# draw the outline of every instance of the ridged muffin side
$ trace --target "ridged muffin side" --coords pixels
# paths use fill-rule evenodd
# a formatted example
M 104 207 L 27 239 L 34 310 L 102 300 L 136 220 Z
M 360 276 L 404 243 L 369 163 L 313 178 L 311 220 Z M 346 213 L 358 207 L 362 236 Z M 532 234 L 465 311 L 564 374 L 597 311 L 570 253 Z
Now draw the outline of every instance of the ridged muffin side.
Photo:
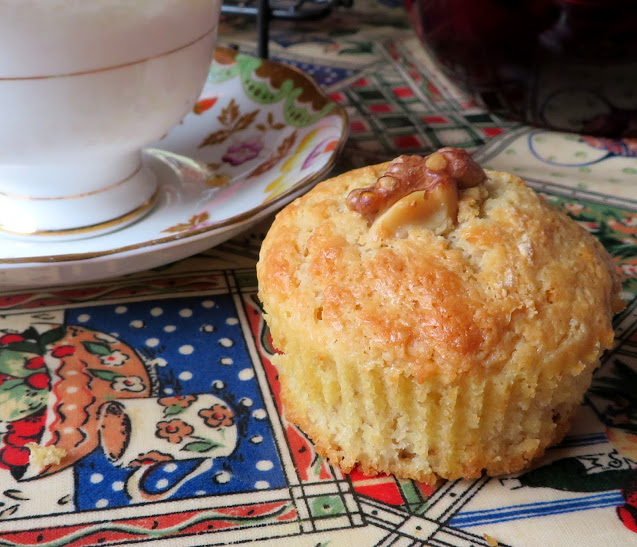
M 431 483 L 439 477 L 451 479 L 512 472 L 521 469 L 564 435 L 603 352 L 613 344 L 612 315 L 622 308 L 619 282 L 608 254 L 592 236 L 566 216 L 552 208 L 518 178 L 507 174 L 487 171 L 488 181 L 477 187 L 458 191 L 458 219 L 439 227 L 411 226 L 399 237 L 372 237 L 368 220 L 347 208 L 346 199 L 351 190 L 370 185 L 386 172 L 388 163 L 349 172 L 323 183 L 279 213 L 262 246 L 258 267 L 259 291 L 275 346 L 283 353 L 273 359 L 279 369 L 285 414 L 311 437 L 319 453 L 347 471 L 357 464 L 367 473 L 386 472 Z

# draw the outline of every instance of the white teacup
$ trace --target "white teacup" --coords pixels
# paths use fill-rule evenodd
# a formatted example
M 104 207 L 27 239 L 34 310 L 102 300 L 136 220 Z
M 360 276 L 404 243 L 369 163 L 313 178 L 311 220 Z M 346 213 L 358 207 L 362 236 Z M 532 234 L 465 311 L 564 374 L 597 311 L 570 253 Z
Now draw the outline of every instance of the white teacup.
M 102 230 L 119 228 L 150 210 L 158 192 L 153 173 L 142 164 L 141 148 L 148 143 L 159 139 L 193 107 L 203 86 L 214 50 L 221 0 L 0 0 L 0 229 L 17 234 L 90 236 Z

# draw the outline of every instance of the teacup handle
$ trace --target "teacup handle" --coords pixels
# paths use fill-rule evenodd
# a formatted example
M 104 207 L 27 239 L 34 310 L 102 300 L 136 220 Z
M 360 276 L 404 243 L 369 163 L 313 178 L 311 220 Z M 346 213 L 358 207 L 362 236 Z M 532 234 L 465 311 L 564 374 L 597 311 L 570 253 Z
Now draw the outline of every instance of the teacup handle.
M 213 461 L 212 457 L 200 461 L 194 469 L 169 489 L 160 493 L 149 493 L 144 488 L 145 481 L 150 472 L 163 462 L 142 466 L 136 469 L 128 478 L 125 485 L 126 491 L 133 502 L 149 502 L 165 500 L 174 494 L 183 484 L 207 471 L 211 469 Z

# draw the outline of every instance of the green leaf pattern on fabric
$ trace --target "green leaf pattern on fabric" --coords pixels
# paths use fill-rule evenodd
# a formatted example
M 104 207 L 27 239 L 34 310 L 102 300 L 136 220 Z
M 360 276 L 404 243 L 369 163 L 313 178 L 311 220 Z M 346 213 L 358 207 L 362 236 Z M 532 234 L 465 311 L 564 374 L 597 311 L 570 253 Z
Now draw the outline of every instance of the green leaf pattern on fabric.
M 164 417 L 180 415 L 182 413 L 187 409 L 178 405 L 171 405 L 173 406 L 166 407 L 164 411 Z
M 0 373 L 16 378 L 23 378 L 31 375 L 34 371 L 25 368 L 25 364 L 28 359 L 35 356 L 35 354 L 27 354 L 9 349 L 0 349 Z
M 224 446 L 220 443 L 218 443 L 209 439 L 199 438 L 202 440 L 195 441 L 187 444 L 180 450 L 185 451 L 200 453 L 205 453 L 215 449 Z
M 17 352 L 28 354 L 31 356 L 37 355 L 41 355 L 45 352 L 36 341 L 28 340 L 24 340 L 8 344 L 5 349 Z
M 28 386 L 20 379 L 5 381 L 0 387 L 0 421 L 10 422 L 22 419 L 30 415 L 44 407 L 47 403 L 48 391 L 34 389 Z
M 44 347 L 49 346 L 63 339 L 66 333 L 65 327 L 61 326 L 59 327 L 53 328 L 44 332 L 40 336 L 40 344 Z
M 92 354 L 100 356 L 106 356 L 112 353 L 112 351 L 109 345 L 105 343 L 99 342 L 84 341 L 82 344 L 87 351 Z
M 97 378 L 111 382 L 118 378 L 124 377 L 123 375 L 113 371 L 96 369 L 87 369 L 91 374 Z

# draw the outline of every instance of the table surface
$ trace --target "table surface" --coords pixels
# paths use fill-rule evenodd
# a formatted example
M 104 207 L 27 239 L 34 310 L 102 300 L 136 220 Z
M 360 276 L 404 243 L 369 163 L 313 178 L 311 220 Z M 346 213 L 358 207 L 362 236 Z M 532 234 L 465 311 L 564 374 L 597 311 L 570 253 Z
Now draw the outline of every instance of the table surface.
M 509 477 L 442 483 L 436 488 L 388 476 L 367 477 L 356 471 L 347 476 L 326 464 L 314 451 L 309 439 L 281 414 L 277 373 L 269 361 L 274 352 L 258 301 L 255 262 L 268 222 L 204 253 L 149 271 L 79 286 L 0 291 L 0 545 L 102 545 L 130 543 L 169 545 L 219 545 L 256 540 L 260 545 L 424 545 L 465 547 L 483 545 L 637 545 L 637 162 L 634 142 L 583 138 L 530 129 L 493 116 L 452 86 L 435 68 L 409 28 L 401 3 L 367 0 L 318 22 L 275 23 L 271 33 L 271 57 L 307 72 L 349 112 L 350 138 L 334 172 L 390 159 L 402 153 L 426 153 L 445 145 L 474 150 L 483 165 L 518 172 L 528 183 L 594 233 L 611 252 L 623 277 L 627 310 L 615 318 L 617 344 L 606 356 L 568 437 L 527 472 Z M 255 52 L 254 20 L 234 18 L 221 25 L 220 44 L 237 44 L 246 54 Z M 28 464 L 29 444 L 66 446 L 66 464 L 42 472 Z

